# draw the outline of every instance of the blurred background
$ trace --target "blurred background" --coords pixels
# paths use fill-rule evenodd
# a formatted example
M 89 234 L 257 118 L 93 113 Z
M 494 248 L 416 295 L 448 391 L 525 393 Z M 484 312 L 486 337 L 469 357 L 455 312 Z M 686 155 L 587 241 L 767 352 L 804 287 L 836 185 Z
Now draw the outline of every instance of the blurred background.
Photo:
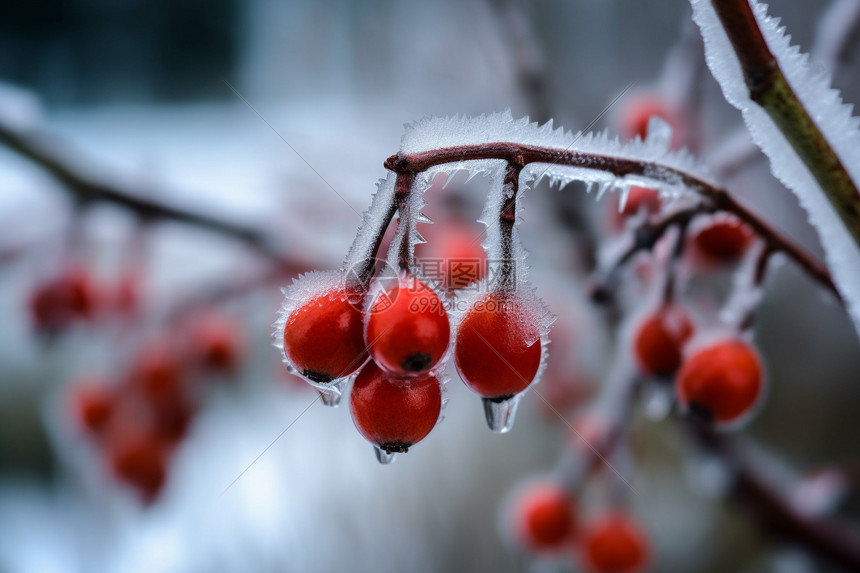
M 433 571 L 572 571 L 577 565 L 566 557 L 534 561 L 512 543 L 503 500 L 519 482 L 552 470 L 569 449 L 570 425 L 598 392 L 620 344 L 586 294 L 586 278 L 594 265 L 594 243 L 612 238 L 617 197 L 595 202 L 574 185 L 560 192 L 541 185 L 527 197 L 522 231 L 538 292 L 558 317 L 547 377 L 538 388 L 556 410 L 527 394 L 514 431 L 500 436 L 487 431 L 479 399 L 452 374 L 443 421 L 428 438 L 390 467 L 377 464 L 369 444 L 355 431 L 347 407 L 324 408 L 311 388 L 287 374 L 270 339 L 281 288 L 302 271 L 339 267 L 405 124 L 429 115 L 476 114 L 505 110 L 576 129 L 624 130 L 625 111 L 645 96 L 679 111 L 676 133 L 720 173 L 731 191 L 820 258 L 820 247 L 793 195 L 771 177 L 766 159 L 752 151 L 733 164 L 733 153 L 749 148 L 738 112 L 726 104 L 704 64 L 698 33 L 683 0 L 479 0 L 434 2 L 269 0 L 34 0 L 0 3 L 0 572 Z M 744 430 L 744 445 L 767 465 L 782 491 L 792 493 L 812 471 L 856 465 L 859 448 L 858 336 L 839 304 L 788 262 L 772 269 L 755 335 L 768 371 L 769 393 L 759 415 Z M 726 499 L 721 471 L 659 407 L 635 415 L 634 462 L 625 470 L 637 493 L 630 500 L 653 542 L 652 571 L 829 571 L 801 548 L 777 543 Z M 833 58 L 826 49 L 827 29 L 816 27 L 829 2 L 773 0 L 770 5 L 799 45 L 832 71 L 846 101 L 860 101 L 854 42 Z M 472 233 L 487 185 L 480 181 L 433 190 L 428 215 Z M 714 269 L 692 286 L 699 320 L 713 322 L 732 273 Z M 141 442 L 133 421 L 156 415 L 171 436 L 166 451 Z M 102 428 L 104 395 L 122 396 L 119 421 Z M 140 404 L 160 401 L 182 380 L 182 399 L 153 414 Z M 850 488 L 835 512 L 858 519 L 860 501 Z M 447 232 L 442 224 L 426 233 L 431 242 Z

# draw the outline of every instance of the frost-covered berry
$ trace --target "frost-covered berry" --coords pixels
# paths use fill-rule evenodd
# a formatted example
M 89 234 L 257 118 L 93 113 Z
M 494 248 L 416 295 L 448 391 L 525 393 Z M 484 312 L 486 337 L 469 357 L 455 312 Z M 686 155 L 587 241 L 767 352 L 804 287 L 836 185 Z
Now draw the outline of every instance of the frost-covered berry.
M 685 311 L 676 305 L 662 307 L 652 314 L 647 315 L 637 328 L 634 339 L 634 355 L 641 371 L 646 374 L 657 376 L 672 376 L 677 370 L 681 363 L 683 347 L 693 333 L 693 324 Z
M 284 330 L 284 351 L 289 361 L 305 378 L 318 383 L 326 383 L 348 376 L 360 368 L 367 358 L 367 352 L 363 337 L 363 316 L 356 303 L 359 293 L 348 289 L 337 289 L 316 296 L 292 312 L 287 318 Z
M 490 293 L 480 298 L 469 307 L 457 330 L 455 352 L 455 363 L 460 376 L 469 388 L 484 398 L 500 399 L 521 393 L 532 383 L 540 367 L 542 351 L 539 320 L 524 301 L 515 293 Z
M 717 423 L 728 423 L 736 420 L 749 412 L 756 403 L 761 393 L 763 382 L 762 369 L 757 351 L 751 346 L 739 340 L 730 339 L 721 341 L 699 349 L 684 361 L 676 381 L 676 391 L 679 402 L 686 408 L 695 408 L 706 413 Z
M 709 260 L 717 262 L 727 262 L 735 260 L 743 254 L 751 242 L 753 234 L 750 228 L 735 217 L 727 214 L 720 214 L 695 234 L 693 241 L 697 252 Z
M 520 544 L 531 551 L 538 552 L 555 552 L 565 548 L 572 538 L 576 525 L 576 515 L 573 501 L 559 485 L 552 483 L 536 483 L 524 490 L 515 501 L 513 512 L 514 531 Z
M 649 559 L 649 544 L 646 533 L 638 522 L 631 516 L 621 513 L 610 513 L 601 517 L 587 526 L 581 535 L 581 558 L 584 568 L 594 573 L 635 573 L 644 569 Z
M 447 351 L 450 341 L 450 324 L 447 312 L 438 294 L 425 283 L 410 273 L 402 276 L 387 290 L 381 290 L 375 296 L 365 317 L 365 341 L 372 358 L 381 368 L 395 375 L 408 376 L 427 372 L 437 365 Z
M 404 452 L 428 435 L 438 421 L 442 405 L 442 388 L 440 380 L 434 375 L 422 375 L 406 379 L 395 378 L 378 367 L 375 362 L 369 361 L 360 371 L 353 384 L 350 395 L 350 409 L 354 423 L 361 434 L 379 449 L 387 453 Z

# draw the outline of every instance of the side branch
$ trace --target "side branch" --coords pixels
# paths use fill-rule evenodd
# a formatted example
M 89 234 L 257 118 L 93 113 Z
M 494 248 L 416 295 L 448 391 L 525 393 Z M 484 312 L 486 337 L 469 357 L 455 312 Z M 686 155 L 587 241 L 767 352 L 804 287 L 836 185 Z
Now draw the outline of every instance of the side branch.
M 727 34 L 741 65 L 751 100 L 760 106 L 771 118 L 819 184 L 849 232 L 860 248 L 860 193 L 838 156 L 802 104 L 780 68 L 776 58 L 770 50 L 759 27 L 748 0 L 713 0 L 713 6 Z
M 268 237 L 255 228 L 243 226 L 232 222 L 136 196 L 131 192 L 114 185 L 97 180 L 82 173 L 73 166 L 73 162 L 63 157 L 47 142 L 33 136 L 16 131 L 0 123 L 0 143 L 43 168 L 67 189 L 78 203 L 82 204 L 99 201 L 105 201 L 117 204 L 131 210 L 143 219 L 167 219 L 196 226 L 229 236 L 246 243 L 265 255 L 282 263 L 293 264 L 281 253 L 277 252 Z
M 768 244 L 772 249 L 783 252 L 818 282 L 839 296 L 828 269 L 797 245 L 738 202 L 725 190 L 686 172 L 660 164 L 578 151 L 565 150 L 506 142 L 492 143 L 445 148 L 407 155 L 397 154 L 390 157 L 384 163 L 386 168 L 399 174 L 417 173 L 438 165 L 463 161 L 487 159 L 505 160 L 511 165 L 521 166 L 536 163 L 593 169 L 610 173 L 617 177 L 632 175 L 646 176 L 656 180 L 682 184 L 710 203 L 712 208 L 731 212 L 750 225 Z
M 730 467 L 733 472 L 731 494 L 737 503 L 750 512 L 771 532 L 787 541 L 796 542 L 830 561 L 844 565 L 851 570 L 860 570 L 860 534 L 845 524 L 833 519 L 807 517 L 797 512 L 783 495 L 778 492 L 760 469 L 740 455 L 729 439 L 716 433 L 702 420 L 690 419 L 689 426 L 697 440 L 705 449 L 721 457 Z

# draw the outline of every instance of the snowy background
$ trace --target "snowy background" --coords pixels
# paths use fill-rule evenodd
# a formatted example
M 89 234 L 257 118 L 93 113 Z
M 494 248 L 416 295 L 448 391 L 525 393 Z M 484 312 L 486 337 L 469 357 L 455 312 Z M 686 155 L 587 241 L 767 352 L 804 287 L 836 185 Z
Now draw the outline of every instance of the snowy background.
M 260 228 L 282 251 L 326 269 L 340 265 L 366 207 L 385 158 L 397 150 L 403 124 L 430 115 L 513 110 L 515 117 L 536 112 L 517 77 L 518 57 L 538 57 L 546 81 L 546 109 L 566 128 L 582 129 L 633 82 L 632 92 L 654 86 L 691 13 L 681 0 L 545 0 L 522 3 L 538 54 L 524 54 L 508 40 L 498 7 L 479 0 L 434 2 L 222 0 L 211 2 L 43 0 L 0 6 L 0 120 L 43 131 L 79 159 L 81 169 L 163 201 Z M 87 440 L 74 431 L 65 407 L 69 382 L 82 372 L 108 372 L 130 352 L 111 332 L 76 328 L 48 346 L 32 334 L 26 300 L 35 282 L 55 265 L 68 238 L 74 211 L 62 187 L 34 165 L 0 146 L 0 250 L 24 253 L 0 260 L 0 572 L 416 571 L 522 571 L 526 560 L 506 540 L 507 529 L 498 512 L 507 492 L 524 478 L 551 469 L 570 438 L 566 426 L 529 395 L 513 432 L 500 437 L 487 431 L 479 402 L 453 374 L 443 423 L 424 441 L 390 467 L 379 465 L 344 409 L 326 409 L 317 402 L 230 487 L 235 478 L 315 399 L 315 393 L 284 376 L 269 337 L 279 296 L 276 284 L 265 284 L 225 306 L 248 332 L 247 354 L 234 383 L 216 387 L 172 461 L 166 490 L 149 508 L 109 478 Z M 771 277 L 756 333 L 769 373 L 771 395 L 749 432 L 752 442 L 780 460 L 774 467 L 802 472 L 857 456 L 860 358 L 857 335 L 841 308 L 786 262 Z M 803 556 L 768 543 L 749 522 L 713 495 L 704 467 L 673 424 L 643 419 L 638 428 L 634 505 L 654 539 L 657 571 L 810 571 Z M 252 279 L 262 270 L 259 258 L 231 239 L 174 223 L 155 224 L 147 236 L 146 300 L 140 329 L 151 329 L 166 309 L 206 289 Z M 528 198 L 522 232 L 541 295 L 572 331 L 553 352 L 585 359 L 583 368 L 598 385 L 610 352 L 568 263 L 577 253 L 554 211 L 556 203 L 537 192 Z M 794 197 L 769 175 L 767 161 L 759 160 L 726 182 L 728 187 L 818 255 L 821 249 Z M 100 204 L 75 215 L 83 259 L 110 270 L 136 226 L 128 211 Z M 705 70 L 702 81 L 706 113 L 701 149 L 712 149 L 742 123 L 737 111 L 722 101 L 718 85 Z M 820 2 L 773 0 L 771 7 L 805 50 L 812 48 Z M 836 79 L 846 101 L 860 101 L 860 77 L 852 58 Z M 252 104 L 265 122 L 229 89 L 226 79 Z M 612 109 L 595 127 L 612 127 Z M 854 498 L 845 511 L 859 511 Z

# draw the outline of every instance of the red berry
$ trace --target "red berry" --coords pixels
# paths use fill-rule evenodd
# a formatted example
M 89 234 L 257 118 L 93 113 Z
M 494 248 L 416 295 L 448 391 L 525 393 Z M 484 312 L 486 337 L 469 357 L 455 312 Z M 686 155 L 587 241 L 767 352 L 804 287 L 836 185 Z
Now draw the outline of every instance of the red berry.
M 654 189 L 635 186 L 631 186 L 629 190 L 626 203 L 620 214 L 624 216 L 632 216 L 643 210 L 650 215 L 659 212 L 662 204 L 658 191 Z
M 648 123 L 653 115 L 659 117 L 668 123 L 672 128 L 671 148 L 679 148 L 683 140 L 682 123 L 676 112 L 672 110 L 657 97 L 642 97 L 631 102 L 622 113 L 621 122 L 621 132 L 624 137 L 631 138 L 638 136 L 643 139 L 647 136 Z
M 638 523 L 632 517 L 618 513 L 606 515 L 589 525 L 582 536 L 581 543 L 583 566 L 594 573 L 632 573 L 643 569 L 649 557 L 649 548 L 646 534 Z
M 166 480 L 168 449 L 167 445 L 154 434 L 142 433 L 127 435 L 116 438 L 110 446 L 108 454 L 111 466 L 116 476 L 121 480 L 137 489 L 146 502 L 151 502 L 161 490 Z
M 646 374 L 658 376 L 672 376 L 677 370 L 681 363 L 683 346 L 693 334 L 693 325 L 686 312 L 678 306 L 663 306 L 657 312 L 646 317 L 638 327 L 634 340 L 635 357 L 640 369 Z
M 355 304 L 358 294 L 353 291 L 342 289 L 318 295 L 293 312 L 287 319 L 284 332 L 284 350 L 291 364 L 307 379 L 320 383 L 326 383 L 352 374 L 367 360 L 367 352 L 363 338 L 362 314 Z
M 741 256 L 751 241 L 753 234 L 750 228 L 734 217 L 726 215 L 714 220 L 698 232 L 694 237 L 694 243 L 698 251 L 707 258 L 716 261 L 732 261 Z
M 239 328 L 235 323 L 225 318 L 213 315 L 208 315 L 199 319 L 193 327 L 189 337 L 192 345 L 190 351 L 200 365 L 214 371 L 229 373 L 233 372 L 238 366 L 241 356 L 241 344 Z
M 82 270 L 73 268 L 52 280 L 37 287 L 31 298 L 30 305 L 36 328 L 42 331 L 58 330 L 66 327 L 74 321 L 91 317 L 95 309 L 97 297 L 94 284 L 88 275 Z
M 574 533 L 576 520 L 572 501 L 559 486 L 551 483 L 540 483 L 532 486 L 521 494 L 515 505 L 514 512 L 515 530 L 521 544 L 534 552 L 553 551 L 563 549 Z
M 140 278 L 136 272 L 125 272 L 112 287 L 111 298 L 111 306 L 115 312 L 122 314 L 132 314 L 136 312 L 140 305 L 141 294 L 140 291 Z
M 372 358 L 380 367 L 395 375 L 407 376 L 429 371 L 441 360 L 447 350 L 450 340 L 450 325 L 448 316 L 441 300 L 435 291 L 413 275 L 400 276 L 395 285 L 377 294 L 366 317 L 365 326 L 365 339 Z
M 436 280 L 448 291 L 459 289 L 481 280 L 485 276 L 486 264 L 486 253 L 481 246 L 482 233 L 470 225 L 452 220 L 447 222 L 431 225 L 430 230 L 422 232 L 429 242 L 416 245 L 417 263 L 424 276 Z
M 473 391 L 485 398 L 498 399 L 513 396 L 525 390 L 535 377 L 540 365 L 542 352 L 539 328 L 531 318 L 532 314 L 523 300 L 512 294 L 491 293 L 482 297 L 469 308 L 457 331 L 455 351 L 455 363 L 462 379 Z
M 132 383 L 141 390 L 145 398 L 151 405 L 158 407 L 170 404 L 184 397 L 186 391 L 185 384 L 185 378 L 180 360 L 176 354 L 165 344 L 160 343 L 145 347 L 137 357 L 132 367 L 131 378 Z
M 732 339 L 719 342 L 698 350 L 685 361 L 677 378 L 676 393 L 682 406 L 699 408 L 705 412 L 717 423 L 725 423 L 733 421 L 750 411 L 759 397 L 762 387 L 762 370 L 758 354 L 754 348 L 741 341 Z
M 435 375 L 425 375 L 407 379 L 396 379 L 381 369 L 371 360 L 360 371 L 352 387 L 350 398 L 350 408 L 353 420 L 358 430 L 366 439 L 385 452 L 406 452 L 409 447 L 426 437 L 438 421 L 442 406 L 441 383 Z
M 108 425 L 115 407 L 115 401 L 113 393 L 105 386 L 93 384 L 87 384 L 76 388 L 73 398 L 73 404 L 78 418 L 83 428 L 92 434 L 100 434 Z

